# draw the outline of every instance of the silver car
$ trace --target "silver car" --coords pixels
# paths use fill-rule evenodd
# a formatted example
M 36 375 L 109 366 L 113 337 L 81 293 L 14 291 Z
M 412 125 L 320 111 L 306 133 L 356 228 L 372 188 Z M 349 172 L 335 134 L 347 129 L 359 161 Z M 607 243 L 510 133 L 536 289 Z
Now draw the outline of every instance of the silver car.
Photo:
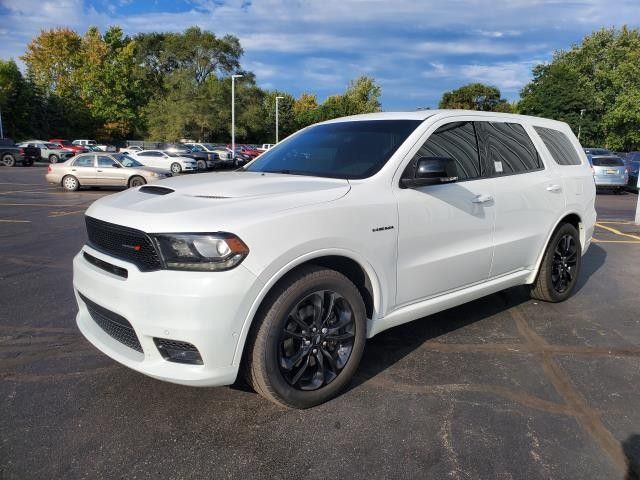
M 173 176 L 169 170 L 144 166 L 134 159 L 125 154 L 110 154 L 106 153 L 91 153 L 81 154 L 63 163 L 50 164 L 46 177 L 48 183 L 62 186 L 65 190 L 74 191 L 83 186 L 117 186 L 136 187 L 165 178 Z
M 18 144 L 18 147 L 35 147 L 40 149 L 40 154 L 41 158 L 47 160 L 51 163 L 54 164 L 60 161 L 63 162 L 72 157 L 75 153 L 71 150 L 66 149 L 58 145 L 40 140 L 29 140 Z
M 627 187 L 629 173 L 623 159 L 606 149 L 602 148 L 584 148 L 592 168 L 595 182 L 597 188 L 606 189 L 610 189 L 617 193 L 623 192 Z

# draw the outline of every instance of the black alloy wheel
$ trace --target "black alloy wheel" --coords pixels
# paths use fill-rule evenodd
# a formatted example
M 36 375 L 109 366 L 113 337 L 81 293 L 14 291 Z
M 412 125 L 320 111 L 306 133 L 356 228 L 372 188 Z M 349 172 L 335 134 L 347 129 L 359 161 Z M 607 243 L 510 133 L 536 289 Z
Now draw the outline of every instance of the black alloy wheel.
M 315 390 L 329 384 L 340 374 L 350 357 L 354 344 L 356 326 L 352 307 L 342 295 L 330 290 L 325 290 L 312 293 L 301 300 L 290 311 L 281 334 L 279 350 L 279 362 L 280 370 L 287 383 L 299 390 Z
M 551 275 L 552 285 L 556 292 L 561 294 L 567 291 L 568 287 L 572 284 L 576 273 L 578 254 L 578 248 L 574 237 L 569 234 L 564 234 L 559 240 L 556 245 L 553 258 Z
M 549 302 L 560 302 L 569 298 L 575 288 L 581 267 L 582 250 L 579 233 L 576 227 L 568 222 L 559 226 L 551 237 L 541 262 L 537 276 L 532 286 L 531 293 L 533 298 Z

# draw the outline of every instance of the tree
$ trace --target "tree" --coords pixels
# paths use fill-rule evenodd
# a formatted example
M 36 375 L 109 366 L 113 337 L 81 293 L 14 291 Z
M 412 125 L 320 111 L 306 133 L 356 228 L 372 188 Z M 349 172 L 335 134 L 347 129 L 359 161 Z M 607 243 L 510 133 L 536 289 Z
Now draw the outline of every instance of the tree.
M 439 108 L 448 109 L 459 109 L 506 112 L 511 110 L 508 101 L 502 98 L 500 90 L 496 87 L 480 83 L 471 83 L 454 90 L 444 93 L 439 104 Z
M 2 112 L 3 132 L 6 137 L 16 139 L 28 135 L 30 128 L 30 109 L 32 105 L 32 94 L 31 85 L 25 80 L 14 60 L 5 61 L 0 60 L 0 111 Z
M 640 104 L 638 100 L 640 89 L 640 30 L 624 27 L 619 29 L 612 28 L 598 30 L 585 37 L 580 44 L 573 45 L 569 50 L 556 52 L 549 65 L 536 67 L 532 82 L 522 90 L 520 107 L 523 112 L 567 121 L 576 132 L 580 124 L 580 110 L 585 109 L 586 113 L 582 120 L 582 144 L 603 145 L 613 149 L 640 149 Z
M 56 28 L 48 30 L 44 30 L 28 44 L 26 53 L 21 58 L 25 63 L 34 81 L 48 92 L 60 95 L 70 95 L 74 94 L 73 84 L 74 72 L 81 62 L 81 58 L 78 54 L 80 50 L 81 38 L 76 32 L 67 28 Z

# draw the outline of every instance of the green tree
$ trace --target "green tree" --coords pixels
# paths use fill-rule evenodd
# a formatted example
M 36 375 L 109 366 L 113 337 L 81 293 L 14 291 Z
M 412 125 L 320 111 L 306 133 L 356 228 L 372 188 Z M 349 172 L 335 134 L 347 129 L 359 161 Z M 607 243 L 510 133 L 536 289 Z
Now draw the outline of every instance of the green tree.
M 586 110 L 582 123 L 582 144 L 603 145 L 613 149 L 640 149 L 638 133 L 640 129 L 640 104 L 637 100 L 640 90 L 640 29 L 625 27 L 618 29 L 612 28 L 598 30 L 585 37 L 580 44 L 573 45 L 569 50 L 556 52 L 550 64 L 534 69 L 534 77 L 531 83 L 524 88 L 521 94 L 520 110 L 526 113 L 566 120 L 576 132 L 580 124 L 580 110 Z
M 501 98 L 501 92 L 497 87 L 480 83 L 471 83 L 454 90 L 444 93 L 439 104 L 439 108 L 448 109 L 458 109 L 509 112 L 511 110 L 509 104 L 505 99 Z

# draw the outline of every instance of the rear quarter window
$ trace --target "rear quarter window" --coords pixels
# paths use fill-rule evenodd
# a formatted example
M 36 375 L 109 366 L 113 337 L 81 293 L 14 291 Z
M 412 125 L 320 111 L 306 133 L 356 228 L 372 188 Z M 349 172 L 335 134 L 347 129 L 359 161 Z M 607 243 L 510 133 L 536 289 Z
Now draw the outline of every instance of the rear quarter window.
M 534 128 L 542 140 L 555 162 L 559 165 L 565 166 L 574 165 L 580 165 L 582 162 L 579 155 L 576 151 L 573 145 L 566 135 L 558 130 L 536 126 Z
M 532 141 L 522 125 L 515 123 L 487 122 L 476 122 L 482 170 L 482 176 L 497 176 L 515 174 L 538 170 L 543 168 L 539 155 Z

